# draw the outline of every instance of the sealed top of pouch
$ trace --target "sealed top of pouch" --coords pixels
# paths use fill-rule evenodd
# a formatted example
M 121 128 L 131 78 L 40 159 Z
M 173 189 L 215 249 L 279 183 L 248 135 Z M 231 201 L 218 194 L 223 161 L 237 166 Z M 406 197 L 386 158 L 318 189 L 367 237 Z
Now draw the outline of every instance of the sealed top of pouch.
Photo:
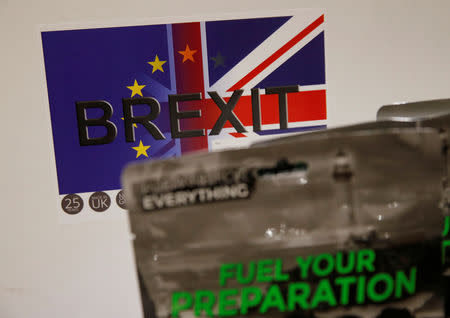
M 282 142 L 288 142 L 291 140 L 298 140 L 304 138 L 310 138 L 318 135 L 327 136 L 338 135 L 352 132 L 384 129 L 385 130 L 394 130 L 403 128 L 426 127 L 430 127 L 439 130 L 445 130 L 448 132 L 450 124 L 450 99 L 441 99 L 439 100 L 431 100 L 407 103 L 406 102 L 382 106 L 377 113 L 377 121 L 360 123 L 356 124 L 343 126 L 331 129 L 321 130 L 314 132 L 294 135 L 287 137 L 259 142 L 252 145 L 257 147 Z
M 438 310 L 429 303 L 435 301 L 440 265 L 440 235 L 443 217 L 439 206 L 444 165 L 441 155 L 442 142 L 437 129 L 398 127 L 394 130 L 384 127 L 343 131 L 333 134 L 306 134 L 299 138 L 289 137 L 282 142 L 245 149 L 211 153 L 199 153 L 161 161 L 150 161 L 129 166 L 122 175 L 122 182 L 127 198 L 138 268 L 154 302 L 157 317 L 192 315 L 197 316 L 225 315 L 220 298 L 225 287 L 242 291 L 229 315 L 238 316 L 256 314 L 270 313 L 271 317 L 281 317 L 292 311 L 315 310 L 335 316 L 338 308 L 351 306 L 364 317 L 375 317 L 380 309 L 371 305 L 382 302 L 417 313 L 428 310 Z M 293 303 L 289 293 L 282 296 L 286 306 L 267 305 L 266 300 L 273 285 L 250 279 L 250 284 L 262 288 L 260 302 L 246 299 L 237 279 L 222 279 L 224 264 L 251 264 L 258 260 L 279 260 L 279 276 L 298 282 L 299 259 L 366 250 L 373 251 L 373 266 L 368 269 L 367 279 L 380 272 L 406 272 L 409 280 L 404 294 L 399 286 L 395 295 L 387 292 L 380 298 L 370 296 L 346 301 L 341 292 L 341 301 L 321 300 L 317 293 L 321 284 L 308 286 L 312 292 L 304 303 Z M 199 290 L 211 291 L 210 311 L 198 309 Z M 316 284 L 318 276 L 304 274 L 302 279 Z M 412 279 L 418 284 L 412 290 Z
M 406 121 L 418 121 L 429 118 L 446 115 L 450 114 L 450 99 L 439 99 L 435 100 L 431 100 L 414 102 L 406 102 L 383 106 L 378 110 L 377 115 L 377 120 Z

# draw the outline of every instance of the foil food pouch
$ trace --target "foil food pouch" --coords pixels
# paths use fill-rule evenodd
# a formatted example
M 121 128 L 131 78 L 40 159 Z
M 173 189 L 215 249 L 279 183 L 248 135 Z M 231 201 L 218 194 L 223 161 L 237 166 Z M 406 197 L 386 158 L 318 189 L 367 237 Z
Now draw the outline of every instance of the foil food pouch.
M 414 102 L 409 102 L 399 103 L 388 105 L 383 106 L 378 110 L 377 115 L 377 120 L 406 121 L 417 121 L 419 122 L 424 119 L 440 116 L 448 115 L 450 110 L 450 99 L 438 99 L 434 100 L 430 100 Z
M 444 317 L 444 288 L 441 272 L 445 251 L 441 235 L 445 231 L 442 201 L 442 178 L 445 173 L 440 133 L 434 128 L 387 127 L 376 126 L 358 129 L 343 129 L 285 138 L 246 149 L 187 155 L 180 158 L 131 165 L 124 171 L 122 182 L 126 193 L 137 263 L 145 298 L 147 317 L 339 317 L 344 316 L 367 317 Z

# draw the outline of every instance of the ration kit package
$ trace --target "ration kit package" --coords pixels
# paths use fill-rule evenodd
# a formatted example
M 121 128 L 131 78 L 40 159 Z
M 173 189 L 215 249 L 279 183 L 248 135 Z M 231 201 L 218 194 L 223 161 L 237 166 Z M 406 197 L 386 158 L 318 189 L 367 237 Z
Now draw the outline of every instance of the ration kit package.
M 123 172 L 122 181 L 126 195 L 146 317 L 291 317 L 445 317 L 447 280 L 445 271 L 448 260 L 446 239 L 449 234 L 447 187 L 447 127 L 450 122 L 448 115 L 435 116 L 397 121 L 382 121 L 293 136 L 258 144 L 246 149 L 209 153 L 198 153 L 171 159 L 131 165 Z

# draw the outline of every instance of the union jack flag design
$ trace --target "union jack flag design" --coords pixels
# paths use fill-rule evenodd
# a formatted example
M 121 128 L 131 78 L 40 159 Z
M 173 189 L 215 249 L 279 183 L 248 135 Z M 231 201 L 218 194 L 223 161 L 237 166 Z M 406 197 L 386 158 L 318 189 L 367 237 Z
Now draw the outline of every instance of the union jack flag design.
M 120 189 L 120 174 L 124 166 L 131 161 L 152 158 L 167 158 L 202 149 L 212 150 L 233 147 L 278 134 L 326 128 L 326 94 L 325 75 L 324 14 L 317 10 L 303 10 L 288 16 L 119 27 L 53 31 L 42 32 L 42 39 L 58 179 L 60 194 Z M 81 146 L 79 141 L 75 102 L 89 100 L 106 100 L 112 105 L 114 112 L 110 119 L 117 127 L 117 136 L 112 143 L 93 146 Z M 154 122 L 166 139 L 156 140 L 142 125 L 134 125 L 136 143 L 126 143 L 123 126 L 122 99 L 144 97 L 154 97 L 161 104 L 161 112 Z M 201 110 L 201 117 L 180 119 L 180 130 L 206 129 L 205 137 L 171 138 L 168 95 L 200 92 L 202 96 L 201 100 L 180 103 L 180 111 Z M 219 135 L 209 135 L 221 112 L 209 93 L 214 91 L 227 103 L 234 91 L 240 89 L 244 90 L 233 111 L 245 128 L 246 132 L 238 132 L 228 120 Z M 263 88 L 300 85 L 300 92 L 288 93 L 288 129 L 280 129 L 278 94 L 265 94 Z M 251 88 L 261 88 L 260 101 L 261 131 L 253 131 Z M 103 136 L 105 127 L 88 127 L 90 137 Z M 86 116 L 94 118 L 102 116 L 99 110 L 89 109 Z M 138 115 L 149 111 L 138 105 L 132 110 Z

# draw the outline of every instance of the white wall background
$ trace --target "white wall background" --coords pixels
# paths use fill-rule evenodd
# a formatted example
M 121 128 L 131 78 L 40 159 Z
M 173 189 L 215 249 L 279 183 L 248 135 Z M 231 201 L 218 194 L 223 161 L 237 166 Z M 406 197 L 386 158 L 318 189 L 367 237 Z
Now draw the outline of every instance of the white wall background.
M 314 7 L 326 8 L 326 58 L 328 114 L 330 126 L 373 120 L 379 106 L 386 103 L 450 97 L 450 1 L 373 1 L 229 0 L 225 1 L 203 0 L 156 1 L 152 0 L 114 1 L 110 0 L 26 1 L 0 0 L 0 152 L 0 317 L 140 317 L 139 297 L 127 221 L 123 219 L 64 225 L 58 223 L 57 189 L 53 147 L 51 143 L 51 128 L 42 65 L 42 54 L 37 25 L 42 24 L 109 22 L 117 20 L 131 21 L 150 17 L 196 15 L 226 12 Z

